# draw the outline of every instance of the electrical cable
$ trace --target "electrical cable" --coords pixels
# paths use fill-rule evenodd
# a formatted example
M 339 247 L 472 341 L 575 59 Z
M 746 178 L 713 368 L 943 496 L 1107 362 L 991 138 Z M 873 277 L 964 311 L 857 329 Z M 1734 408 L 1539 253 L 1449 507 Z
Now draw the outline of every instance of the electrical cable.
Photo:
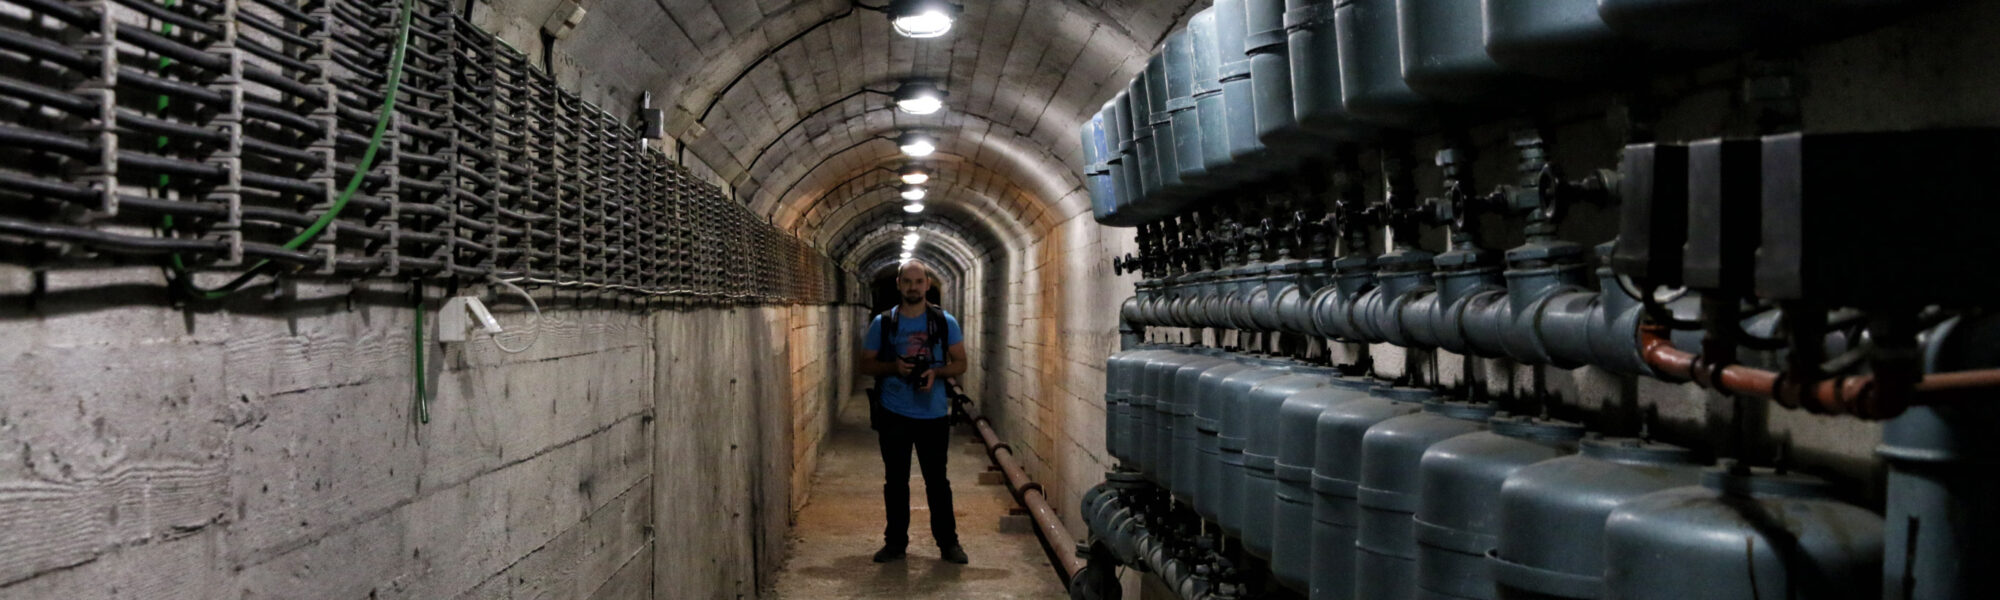
M 425 306 L 423 300 L 422 284 L 417 284 L 414 293 L 417 299 L 414 306 L 413 349 L 413 360 L 416 412 L 420 424 L 428 424 L 430 420 L 429 411 L 430 396 L 427 389 L 427 380 L 424 333 L 425 329 Z
M 511 354 L 517 354 L 527 351 L 537 344 L 542 333 L 540 328 L 542 321 L 542 315 L 538 305 L 532 296 L 518 285 L 498 277 L 489 275 L 489 280 L 494 283 L 505 287 L 518 294 L 526 300 L 534 315 L 534 335 L 526 345 L 519 348 L 510 348 L 501 342 L 497 334 L 493 336 L 494 343 L 501 351 Z
M 382 105 L 370 140 L 357 167 L 342 192 L 324 214 L 311 225 L 283 245 L 283 249 L 296 250 L 316 238 L 334 221 L 356 193 L 370 171 L 394 116 L 410 34 L 414 0 L 404 0 Z M 169 259 L 178 275 L 174 280 L 190 294 L 203 299 L 220 299 L 233 294 L 258 276 L 272 263 L 268 260 L 260 260 L 247 271 L 222 286 L 214 288 L 201 288 L 194 283 L 187 267 L 180 255 L 176 254 Z M 163 228 L 171 231 L 173 224 L 170 214 L 162 219 Z M 161 101 L 164 108 L 164 95 Z

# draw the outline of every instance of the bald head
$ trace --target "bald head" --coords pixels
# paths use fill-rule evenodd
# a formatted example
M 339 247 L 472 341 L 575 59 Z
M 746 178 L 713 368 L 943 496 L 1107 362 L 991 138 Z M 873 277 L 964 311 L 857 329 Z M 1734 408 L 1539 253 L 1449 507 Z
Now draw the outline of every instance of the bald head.
M 912 259 L 903 263 L 898 272 L 897 285 L 903 305 L 913 306 L 925 304 L 927 294 L 931 286 L 932 275 L 928 266 L 919 260 Z

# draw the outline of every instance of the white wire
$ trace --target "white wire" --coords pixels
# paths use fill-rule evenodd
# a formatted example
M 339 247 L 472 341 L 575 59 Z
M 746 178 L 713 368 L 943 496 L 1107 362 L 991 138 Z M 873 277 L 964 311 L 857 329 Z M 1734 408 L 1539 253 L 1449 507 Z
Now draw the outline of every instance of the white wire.
M 541 333 L 540 328 L 542 317 L 538 305 L 530 294 L 517 285 L 509 281 L 496 277 L 488 276 L 491 281 L 507 288 L 518 294 L 526 300 L 534 313 L 534 335 L 527 345 L 517 348 L 510 348 L 502 343 L 498 334 L 493 335 L 494 345 L 504 352 L 511 354 L 518 354 L 526 351 L 538 343 Z

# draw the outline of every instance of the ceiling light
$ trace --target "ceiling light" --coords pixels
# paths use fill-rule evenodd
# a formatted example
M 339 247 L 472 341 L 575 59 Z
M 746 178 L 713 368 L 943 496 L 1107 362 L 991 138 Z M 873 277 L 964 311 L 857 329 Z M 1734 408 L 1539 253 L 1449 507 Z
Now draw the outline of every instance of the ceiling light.
M 900 192 L 901 197 L 906 200 L 916 201 L 923 200 L 926 195 L 926 190 L 922 186 L 914 185 L 906 185 L 901 187 Z
M 935 113 L 943 107 L 943 100 L 946 94 L 931 83 L 922 81 L 910 81 L 902 84 L 895 92 L 895 102 L 899 110 L 913 115 L 927 115 Z
M 913 157 L 925 157 L 936 151 L 936 140 L 927 134 L 916 132 L 909 132 L 901 135 L 897 141 L 901 151 L 906 155 Z
M 914 165 L 910 165 L 902 168 L 899 173 L 901 181 L 906 184 L 917 185 L 926 183 L 930 178 L 930 174 L 922 167 Z
M 941 0 L 896 0 L 887 7 L 886 11 L 896 32 L 904 36 L 914 38 L 935 38 L 943 35 L 951 29 L 956 15 L 961 11 L 960 7 Z
M 907 213 L 912 213 L 910 214 L 920 213 L 925 209 L 924 204 L 920 202 L 912 202 L 905 205 L 902 209 Z

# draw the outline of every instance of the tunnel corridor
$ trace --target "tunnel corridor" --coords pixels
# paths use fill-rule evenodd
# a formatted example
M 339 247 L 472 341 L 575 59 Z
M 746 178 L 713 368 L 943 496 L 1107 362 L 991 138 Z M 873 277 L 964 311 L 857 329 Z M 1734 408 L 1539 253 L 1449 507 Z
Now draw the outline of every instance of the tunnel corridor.
M 1287 600 L 1794 598 L 1964 600 L 2000 597 L 2000 444 L 1984 433 L 2000 420 L 2000 255 L 1988 174 L 2000 150 L 1999 0 L 0 0 L 0 600 L 1000 598 Z M 968 367 L 933 402 L 954 414 L 946 457 L 968 564 L 950 564 L 925 535 L 925 486 L 913 467 L 910 555 L 881 564 L 883 475 L 867 390 L 888 385 L 904 353 L 866 351 L 873 319 L 924 314 L 897 287 L 922 264 L 928 300 L 957 322 Z

